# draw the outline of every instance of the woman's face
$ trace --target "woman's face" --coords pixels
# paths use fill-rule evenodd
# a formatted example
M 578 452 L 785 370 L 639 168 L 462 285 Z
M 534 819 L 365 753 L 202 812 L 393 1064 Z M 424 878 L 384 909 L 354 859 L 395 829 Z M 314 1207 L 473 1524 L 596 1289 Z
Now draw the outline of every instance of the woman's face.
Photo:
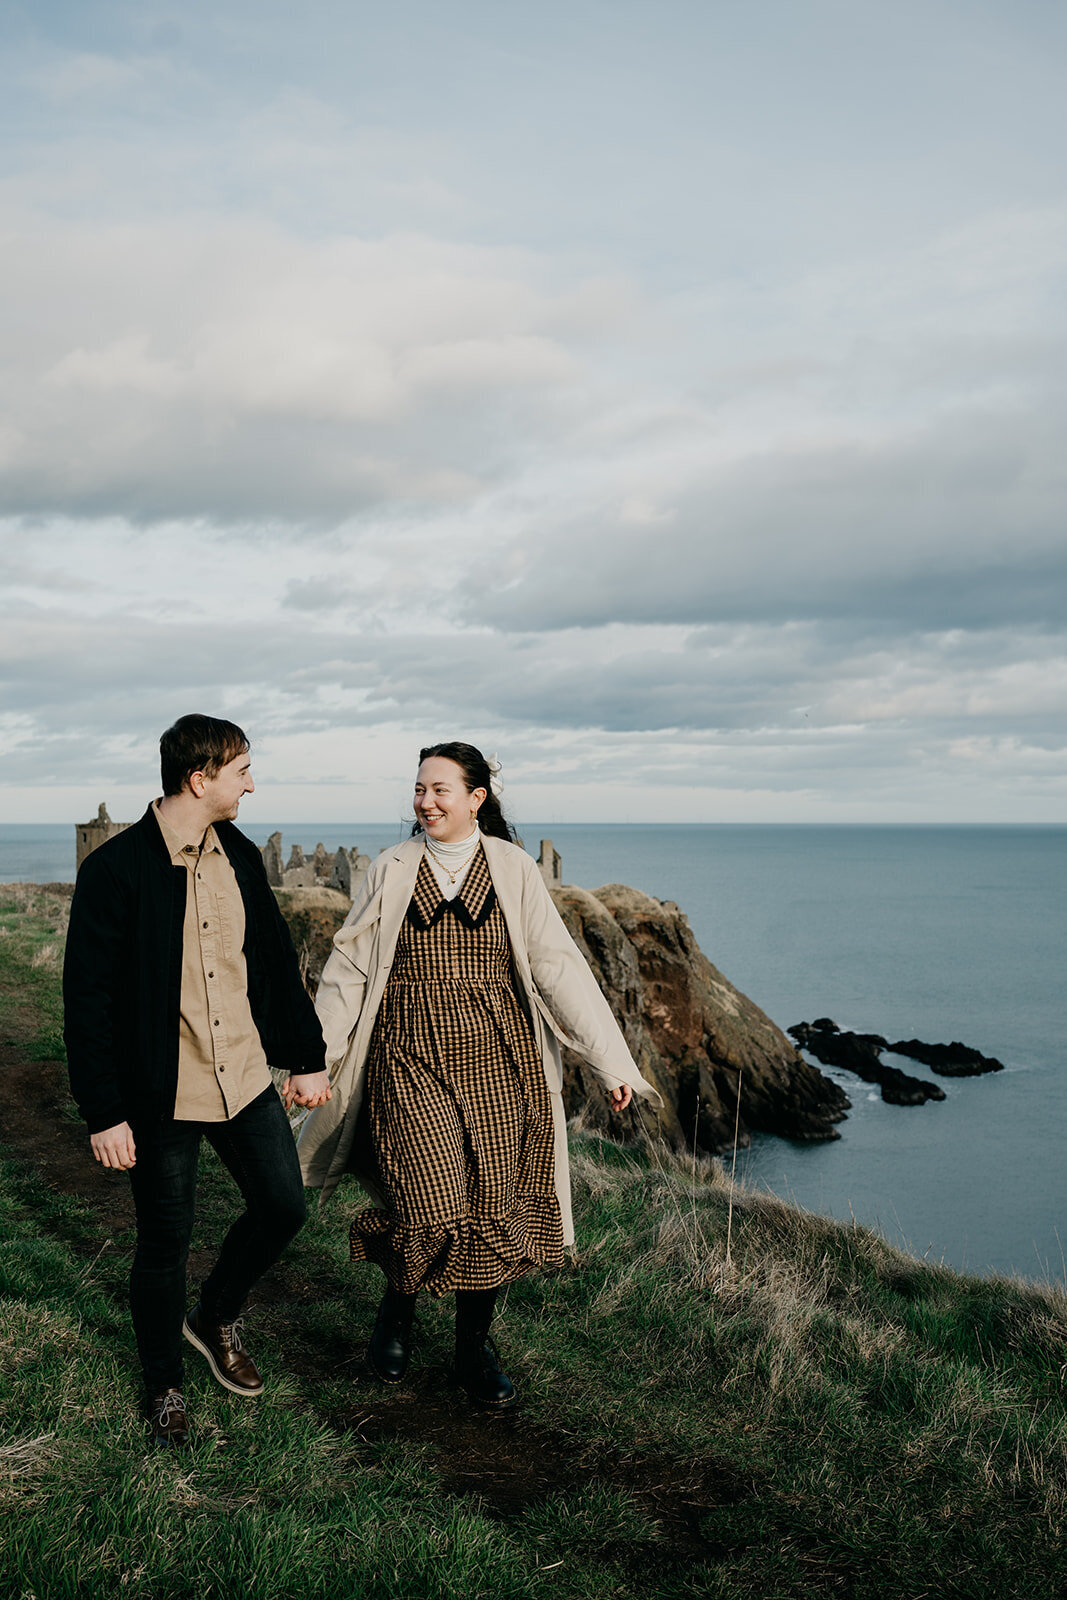
M 487 794 L 483 787 L 468 792 L 463 772 L 458 764 L 444 757 L 429 757 L 421 764 L 416 777 L 414 796 L 415 815 L 427 835 L 442 843 L 456 843 L 469 837 L 477 825 L 477 813 Z

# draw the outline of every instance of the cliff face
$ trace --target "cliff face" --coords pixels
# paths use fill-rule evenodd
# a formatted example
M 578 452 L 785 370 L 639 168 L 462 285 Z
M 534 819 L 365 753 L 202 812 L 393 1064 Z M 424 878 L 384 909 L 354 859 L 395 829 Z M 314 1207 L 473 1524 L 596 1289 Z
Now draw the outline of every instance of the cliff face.
M 621 885 L 610 885 L 592 892 L 575 887 L 551 890 L 553 900 L 606 995 L 642 1073 L 663 1095 L 664 1107 L 658 1111 L 642 1103 L 639 1117 L 650 1132 L 687 1147 L 719 1153 L 732 1147 L 740 1081 L 739 1144 L 746 1146 L 754 1129 L 802 1140 L 831 1140 L 850 1103 L 839 1087 L 803 1059 L 784 1033 L 704 957 L 680 908 Z M 313 990 L 331 946 L 332 935 L 347 915 L 348 901 L 334 890 L 276 891 Z M 606 1128 L 612 1121 L 602 1091 L 578 1058 L 564 1051 L 564 1095 L 569 1115 L 585 1109 L 587 1123 Z
M 842 1119 L 850 1103 L 841 1089 L 801 1057 L 786 1035 L 707 960 L 697 945 L 685 914 L 672 902 L 662 902 L 624 885 L 609 885 L 592 892 L 569 886 L 553 892 L 553 899 L 608 998 L 641 1070 L 664 1096 L 665 1108 L 657 1114 L 642 1107 L 642 1114 L 665 1138 L 716 1153 L 732 1147 L 740 1081 L 739 1144 L 748 1145 L 753 1129 L 804 1141 L 838 1138 L 834 1124 Z M 591 1120 L 606 1123 L 608 1116 L 591 1074 L 567 1051 L 565 1097 L 572 1113 L 588 1100 Z
M 341 927 L 351 907 L 348 897 L 337 889 L 324 887 L 288 889 L 275 888 L 274 893 L 289 929 L 307 987 L 314 995 L 325 962 L 331 951 L 334 933 Z

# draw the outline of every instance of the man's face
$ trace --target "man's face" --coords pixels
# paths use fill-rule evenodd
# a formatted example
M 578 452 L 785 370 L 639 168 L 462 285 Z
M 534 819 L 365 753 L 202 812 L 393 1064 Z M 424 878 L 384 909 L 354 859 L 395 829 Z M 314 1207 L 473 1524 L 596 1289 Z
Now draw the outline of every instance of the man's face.
M 254 791 L 254 784 L 250 773 L 251 761 L 250 752 L 245 751 L 223 766 L 214 778 L 203 778 L 203 797 L 209 809 L 211 822 L 236 819 L 240 802 L 243 796 Z

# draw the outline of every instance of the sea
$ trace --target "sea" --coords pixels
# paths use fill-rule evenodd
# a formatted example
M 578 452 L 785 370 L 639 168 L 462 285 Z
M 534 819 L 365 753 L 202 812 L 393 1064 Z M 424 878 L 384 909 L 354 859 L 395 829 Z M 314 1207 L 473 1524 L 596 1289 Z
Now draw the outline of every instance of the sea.
M 937 1042 L 960 1040 L 1004 1062 L 1005 1071 L 971 1079 L 940 1078 L 918 1063 L 885 1055 L 886 1062 L 939 1083 L 948 1098 L 916 1107 L 887 1106 L 876 1088 L 833 1068 L 821 1068 L 843 1085 L 853 1104 L 836 1141 L 806 1146 L 759 1134 L 737 1157 L 736 1174 L 749 1186 L 770 1190 L 809 1210 L 869 1225 L 912 1253 L 970 1271 L 1065 1283 L 1067 1238 L 1067 1065 L 1064 1042 L 1067 935 L 1067 826 L 607 825 L 522 823 L 521 832 L 532 853 L 549 836 L 562 856 L 564 881 L 588 887 L 623 882 L 683 908 L 707 957 L 782 1027 L 828 1015 L 844 1029 Z M 0 881 L 69 881 L 74 875 L 74 826 L 0 825 Z M 372 856 L 407 834 L 407 825 L 262 823 L 242 817 L 242 828 L 261 845 L 279 827 L 285 844 L 357 847 Z

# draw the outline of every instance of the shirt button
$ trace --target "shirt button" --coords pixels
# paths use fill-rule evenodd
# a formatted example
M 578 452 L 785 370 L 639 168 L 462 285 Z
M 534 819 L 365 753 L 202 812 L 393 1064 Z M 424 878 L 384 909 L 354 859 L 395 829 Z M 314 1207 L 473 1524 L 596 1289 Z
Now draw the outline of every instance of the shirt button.
M 224 1064 L 220 1064 L 218 1071 L 221 1073 L 225 1072 L 226 1069 Z
M 215 974 L 214 975 L 214 971 L 209 971 L 207 975 L 210 978 L 214 978 Z
M 206 929 L 209 927 L 209 923 L 205 920 L 202 925 L 203 928 Z

